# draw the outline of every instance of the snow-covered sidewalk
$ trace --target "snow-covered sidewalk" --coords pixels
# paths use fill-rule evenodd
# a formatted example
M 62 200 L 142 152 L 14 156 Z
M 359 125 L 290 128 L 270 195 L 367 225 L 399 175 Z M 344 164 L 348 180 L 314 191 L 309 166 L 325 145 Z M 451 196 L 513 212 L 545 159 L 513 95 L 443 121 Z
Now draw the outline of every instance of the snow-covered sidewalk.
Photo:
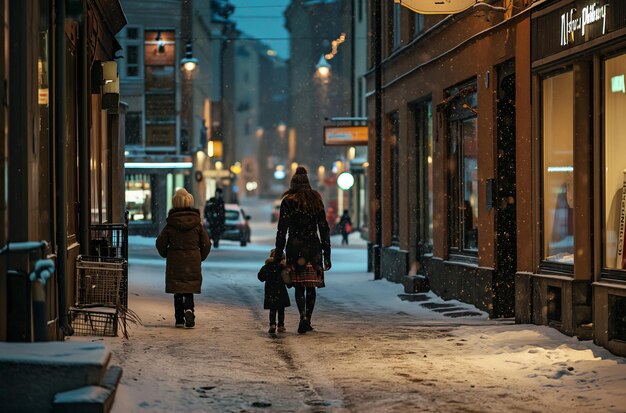
M 297 335 L 298 315 L 291 289 L 292 306 L 287 309 L 287 333 L 270 336 L 267 332 L 267 311 L 263 309 L 263 285 L 255 276 L 269 249 L 267 244 L 254 243 L 245 248 L 226 243 L 212 253 L 204 264 L 203 294 L 196 297 L 196 329 L 174 329 L 172 297 L 163 293 L 164 260 L 149 255 L 153 241 L 147 238 L 143 247 L 138 239 L 131 242 L 130 277 L 130 307 L 142 317 L 144 326 L 132 328 L 130 340 L 103 338 L 113 353 L 113 363 L 123 366 L 124 373 L 113 412 L 175 412 L 308 411 L 396 412 L 415 411 L 450 412 L 547 412 L 626 411 L 626 361 L 587 341 L 579 341 L 548 327 L 515 324 L 510 320 L 489 320 L 487 315 L 464 303 L 452 303 L 482 315 L 450 318 L 421 304 L 445 302 L 431 293 L 420 298 L 426 301 L 401 301 L 402 285 L 376 280 L 365 271 L 366 251 L 361 247 L 333 249 L 333 268 L 326 276 L 327 287 L 319 290 L 313 321 L 315 332 Z

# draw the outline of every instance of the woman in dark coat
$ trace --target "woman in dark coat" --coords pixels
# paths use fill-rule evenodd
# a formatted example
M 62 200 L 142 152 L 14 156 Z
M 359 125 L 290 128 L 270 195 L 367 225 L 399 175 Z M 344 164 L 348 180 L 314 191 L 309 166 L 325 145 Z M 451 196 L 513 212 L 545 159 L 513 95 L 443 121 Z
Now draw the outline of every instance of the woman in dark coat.
M 289 271 L 284 260 L 280 262 L 274 261 L 275 250 L 272 249 L 269 258 L 265 261 L 265 265 L 261 268 L 258 274 L 258 279 L 265 283 L 264 296 L 264 309 L 270 310 L 269 315 L 270 328 L 267 332 L 271 334 L 276 333 L 278 326 L 278 332 L 286 332 L 284 323 L 285 317 L 285 307 L 290 307 L 290 301 L 285 282 L 283 281 L 282 272 Z
M 195 325 L 194 304 L 193 295 L 201 292 L 202 277 L 201 268 L 201 262 L 207 258 L 211 248 L 211 243 L 206 232 L 201 224 L 200 214 L 199 210 L 193 208 L 194 203 L 193 196 L 181 187 L 173 197 L 173 208 L 169 211 L 166 225 L 160 233 L 156 241 L 156 247 L 160 255 L 166 259 L 166 293 L 174 293 L 175 320 L 176 326 L 190 328 Z
M 316 292 L 315 287 L 323 287 L 323 271 L 328 271 L 331 267 L 330 231 L 326 219 L 323 202 L 319 193 L 311 188 L 305 167 L 298 167 L 291 180 L 290 187 L 283 196 L 280 209 L 275 251 L 275 260 L 279 260 L 286 246 L 286 255 L 287 265 L 292 268 L 292 282 L 295 289 L 295 296 L 300 315 L 299 334 L 312 330 L 310 322 L 316 299 Z

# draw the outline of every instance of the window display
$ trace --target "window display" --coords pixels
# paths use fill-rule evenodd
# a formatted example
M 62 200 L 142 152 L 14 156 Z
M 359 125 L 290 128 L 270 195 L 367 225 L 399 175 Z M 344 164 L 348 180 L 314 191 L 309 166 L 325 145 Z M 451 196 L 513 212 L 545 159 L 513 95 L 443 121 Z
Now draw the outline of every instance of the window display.
M 152 221 L 152 204 L 151 179 L 150 175 L 142 174 L 134 174 L 132 175 L 126 175 L 126 190 L 125 192 L 126 208 L 129 214 L 129 221 Z
M 567 264 L 574 264 L 574 241 L 573 148 L 573 73 L 569 71 L 543 80 L 542 85 L 543 120 L 543 250 L 545 261 Z
M 605 75 L 604 99 L 605 111 L 604 128 L 605 132 L 604 147 L 605 164 L 604 173 L 604 190 L 605 194 L 604 205 L 604 267 L 612 269 L 626 269 L 626 253 L 624 246 L 626 215 L 626 158 L 624 154 L 626 150 L 626 142 L 621 121 L 626 111 L 626 89 L 624 80 L 626 72 L 626 53 L 619 56 L 606 60 L 604 65 Z

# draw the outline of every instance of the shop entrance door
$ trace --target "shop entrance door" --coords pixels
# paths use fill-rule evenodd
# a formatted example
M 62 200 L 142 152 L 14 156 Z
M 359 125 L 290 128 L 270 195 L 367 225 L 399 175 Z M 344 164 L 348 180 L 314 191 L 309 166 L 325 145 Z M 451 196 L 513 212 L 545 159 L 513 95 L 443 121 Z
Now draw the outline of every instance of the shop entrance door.
M 498 81 L 497 92 L 497 114 L 496 171 L 497 175 L 494 198 L 496 218 L 496 268 L 493 285 L 493 317 L 514 317 L 515 299 L 515 276 L 517 265 L 516 206 L 516 160 L 515 105 L 515 68 L 514 61 L 508 61 L 497 68 Z

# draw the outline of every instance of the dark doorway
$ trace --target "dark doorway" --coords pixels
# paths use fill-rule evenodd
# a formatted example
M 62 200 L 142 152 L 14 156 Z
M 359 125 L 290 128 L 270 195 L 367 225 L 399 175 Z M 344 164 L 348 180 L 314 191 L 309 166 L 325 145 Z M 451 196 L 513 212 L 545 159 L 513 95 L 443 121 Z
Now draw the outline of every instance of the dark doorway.
M 497 152 L 496 167 L 497 176 L 495 193 L 496 221 L 496 268 L 493 285 L 493 317 L 514 317 L 515 297 L 515 276 L 517 265 L 516 206 L 516 144 L 515 101 L 515 63 L 511 60 L 497 67 L 498 82 L 497 91 L 497 137 L 496 148 Z

